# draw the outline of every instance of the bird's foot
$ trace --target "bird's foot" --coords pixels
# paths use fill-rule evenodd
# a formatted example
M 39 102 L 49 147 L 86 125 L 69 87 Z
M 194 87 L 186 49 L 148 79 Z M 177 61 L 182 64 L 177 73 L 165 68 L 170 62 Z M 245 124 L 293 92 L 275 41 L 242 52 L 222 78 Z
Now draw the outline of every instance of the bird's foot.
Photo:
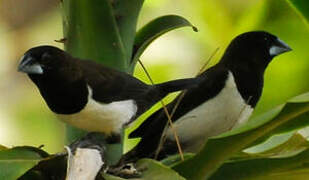
M 107 171 L 107 173 L 113 175 L 124 178 L 128 179 L 129 178 L 137 178 L 141 177 L 141 172 L 137 169 L 135 167 L 133 163 L 129 163 L 120 166 L 114 167 L 109 167 Z

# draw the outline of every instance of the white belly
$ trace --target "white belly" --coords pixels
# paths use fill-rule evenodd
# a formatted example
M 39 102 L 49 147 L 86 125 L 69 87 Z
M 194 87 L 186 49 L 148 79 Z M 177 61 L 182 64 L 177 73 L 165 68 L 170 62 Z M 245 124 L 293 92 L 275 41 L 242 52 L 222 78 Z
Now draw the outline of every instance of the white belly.
M 129 100 L 113 102 L 108 104 L 103 104 L 99 103 L 92 99 L 92 92 L 90 88 L 88 88 L 89 94 L 88 102 L 83 110 L 78 113 L 70 115 L 58 115 L 60 119 L 69 124 L 78 128 L 83 129 L 90 132 L 101 132 L 107 134 L 120 132 L 124 125 L 128 123 L 135 114 L 137 110 L 137 107 L 134 100 Z
M 230 71 L 227 79 L 225 88 L 214 98 L 207 101 L 191 111 L 190 111 L 183 116 L 174 123 L 174 126 L 176 129 L 181 142 L 188 145 L 188 149 L 184 149 L 185 151 L 190 152 L 195 152 L 200 149 L 208 137 L 215 136 L 227 131 L 247 121 L 253 110 L 242 98 L 238 91 L 235 83 L 234 78 Z M 169 128 L 167 131 L 167 138 L 173 140 L 174 140 L 174 136 L 172 130 Z

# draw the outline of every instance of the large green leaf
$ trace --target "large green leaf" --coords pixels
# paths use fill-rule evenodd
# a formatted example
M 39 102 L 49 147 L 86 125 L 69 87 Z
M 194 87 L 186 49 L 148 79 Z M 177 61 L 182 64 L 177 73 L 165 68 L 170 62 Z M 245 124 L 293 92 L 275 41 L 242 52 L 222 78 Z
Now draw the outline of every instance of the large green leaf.
M 15 180 L 21 176 L 29 170 L 40 162 L 44 157 L 48 156 L 48 154 L 41 150 L 33 147 L 17 147 L 10 149 L 0 150 L 0 179 L 11 180 Z
M 167 15 L 155 19 L 150 22 L 140 29 L 137 33 L 135 39 L 134 45 L 134 49 L 131 66 L 133 70 L 137 61 L 145 50 L 150 44 L 153 41 L 157 38 L 165 33 L 170 31 L 181 27 L 190 26 L 192 27 L 194 31 L 198 31 L 197 30 L 189 21 L 182 17 L 175 15 Z
M 294 132 L 283 135 L 273 136 L 270 140 L 262 144 L 246 149 L 243 151 L 238 153 L 229 160 L 229 162 L 261 158 L 278 158 L 289 157 L 294 156 L 308 149 L 309 147 L 309 143 L 307 139 L 300 134 L 298 133 L 292 133 Z M 288 138 L 287 140 L 285 139 Z
M 233 130 L 216 137 L 210 138 L 207 142 L 203 148 L 197 155 L 190 159 L 186 160 L 186 161 L 175 166 L 174 169 L 182 175 L 187 178 L 192 180 L 209 178 L 224 162 L 230 158 L 236 153 L 247 147 L 259 139 L 263 137 L 271 132 L 277 128 L 283 126 L 291 121 L 295 121 L 296 122 L 303 119 L 303 116 L 307 116 L 309 111 L 309 99 L 307 95 L 303 95 L 296 98 L 292 99 L 285 104 L 273 109 L 272 110 L 253 119 L 243 126 L 239 128 Z M 190 167 L 194 167 L 193 169 Z
M 50 179 L 50 177 L 53 177 L 53 179 L 64 179 L 66 175 L 67 165 L 66 160 L 67 155 L 62 153 L 63 154 L 55 154 L 43 159 L 35 166 L 30 170 L 25 173 L 24 175 L 20 177 L 20 180 L 39 179 L 39 180 L 44 179 Z
M 293 176 L 293 172 L 294 173 L 302 171 L 305 174 L 302 174 L 303 179 L 309 179 L 309 165 L 308 167 L 309 159 L 309 150 L 307 150 L 295 156 L 287 158 L 268 158 L 248 160 L 242 161 L 232 162 L 226 163 L 221 167 L 216 172 L 210 179 L 216 180 L 227 179 L 231 180 L 254 179 L 264 179 L 266 176 L 269 180 L 271 176 L 274 179 L 278 179 L 287 175 Z
M 306 113 L 299 117 L 298 117 L 297 121 L 290 121 L 279 126 L 273 131 L 272 132 L 268 134 L 268 136 L 272 136 L 274 134 L 278 134 L 288 132 L 295 130 L 297 130 L 305 127 L 309 125 L 309 113 Z M 299 103 L 308 102 L 309 100 L 309 93 L 304 93 L 304 94 L 297 96 L 291 99 L 289 102 Z
M 136 180 L 160 180 L 158 179 L 167 180 L 185 180 L 185 178 L 181 177 L 179 174 L 168 167 L 157 161 L 149 159 L 142 159 L 138 161 L 136 165 L 136 169 L 140 171 L 141 173 L 140 177 L 136 178 L 131 178 L 129 179 Z M 111 175 L 105 174 L 104 177 L 107 180 L 122 180 L 122 178 L 116 177 Z
M 185 178 L 181 177 L 179 174 L 168 167 L 159 162 L 153 160 L 147 159 L 143 159 L 137 162 L 137 169 L 144 170 L 145 170 L 142 174 L 142 179 L 149 180 L 167 179 L 172 180 L 185 180 Z
M 161 161 L 160 162 L 165 165 L 170 167 L 175 165 L 182 161 L 180 154 L 175 154 L 177 155 L 173 155 L 166 158 Z M 188 159 L 193 157 L 195 155 L 192 153 L 184 153 L 183 155 L 184 159 Z
M 309 1 L 307 0 L 287 0 L 288 3 L 293 7 L 303 20 L 306 24 L 308 28 L 309 26 Z
M 306 113 L 301 116 L 297 118 L 297 121 L 290 121 L 279 126 L 275 129 L 268 133 L 263 136 L 265 137 L 258 139 L 260 140 L 256 141 L 256 144 L 258 144 L 266 140 L 270 137 L 277 134 L 281 134 L 289 132 L 303 128 L 309 125 L 309 120 L 308 122 L 309 117 L 309 113 Z M 290 102 L 298 103 L 309 101 L 309 93 L 305 93 L 303 94 L 298 96 L 291 99 Z

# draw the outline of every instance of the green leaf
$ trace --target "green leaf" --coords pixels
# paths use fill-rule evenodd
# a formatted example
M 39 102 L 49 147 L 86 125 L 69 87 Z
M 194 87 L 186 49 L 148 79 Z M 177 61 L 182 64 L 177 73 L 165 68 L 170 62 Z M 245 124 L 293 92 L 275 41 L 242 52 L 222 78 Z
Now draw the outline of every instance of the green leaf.
M 287 134 L 274 136 L 271 139 L 264 143 L 247 149 L 239 153 L 230 160 L 231 162 L 235 161 L 252 159 L 261 158 L 277 158 L 290 157 L 298 154 L 308 149 L 309 147 L 309 143 L 307 139 L 300 134 L 298 133 L 289 133 Z M 285 139 L 288 138 L 287 140 Z
M 307 116 L 309 109 L 309 101 L 306 95 L 302 96 L 304 97 L 296 100 L 292 99 L 285 104 L 277 107 L 268 112 L 257 117 L 251 120 L 243 126 L 239 128 L 233 130 L 216 137 L 210 138 L 207 142 L 203 148 L 197 155 L 174 167 L 175 170 L 185 177 L 192 180 L 209 178 L 224 162 L 230 158 L 236 153 L 249 146 L 260 138 L 261 138 L 268 134 L 277 128 L 286 124 L 291 121 L 296 121 L 301 120 L 303 116 Z
M 178 180 L 185 180 L 185 178 L 181 177 L 179 174 L 168 167 L 157 161 L 149 159 L 143 159 L 137 162 L 137 169 L 142 170 L 144 170 L 144 172 L 142 172 L 142 179 L 149 180 L 165 179 Z
M 260 144 L 256 145 L 255 145 L 244 150 L 244 152 L 251 153 L 260 153 L 268 150 L 278 146 L 287 142 L 294 136 L 295 132 L 291 132 L 283 134 L 275 135 L 271 137 L 266 141 Z
M 64 179 L 66 175 L 67 165 L 67 161 L 66 163 L 67 157 L 66 159 L 67 155 L 65 154 L 55 154 L 43 159 L 35 166 L 30 170 L 20 177 L 20 180 L 24 180 L 23 179 L 27 180 L 31 179 L 31 180 L 37 177 L 37 179 L 44 179 L 44 176 L 46 179 L 50 179 L 48 178 L 53 177 L 53 179 Z
M 11 180 L 15 180 L 21 176 L 33 167 L 38 164 L 40 160 L 41 160 L 48 155 L 48 154 L 40 149 L 32 147 L 15 147 L 15 148 L 3 150 L 0 151 L 0 179 Z
M 287 0 L 287 1 L 299 15 L 305 23 L 309 29 L 309 1 L 307 0 Z
M 141 176 L 137 178 L 131 178 L 129 179 L 136 180 L 156 180 L 160 179 L 165 180 L 185 180 L 185 178 L 181 177 L 179 174 L 168 167 L 157 161 L 150 159 L 142 159 L 138 161 L 136 165 L 136 169 L 140 172 L 141 172 Z M 103 177 L 107 180 L 122 180 L 122 178 L 116 177 L 108 174 L 104 174 Z
M 309 150 L 307 150 L 295 156 L 287 158 L 268 158 L 248 160 L 242 161 L 232 162 L 226 163 L 216 171 L 210 179 L 213 180 L 230 179 L 228 180 L 255 179 L 264 179 L 266 176 L 269 180 L 271 176 L 273 179 L 282 179 L 279 177 L 284 177 L 287 175 L 291 176 L 296 175 L 301 171 L 305 173 L 306 179 L 309 177 L 309 165 L 308 167 L 309 159 Z M 304 177 L 304 174 L 301 176 Z
M 300 129 L 305 127 L 309 125 L 308 118 L 309 120 L 309 113 L 307 113 L 303 115 L 299 117 L 298 117 L 297 121 L 290 121 L 286 123 L 281 125 L 275 129 L 275 130 L 268 134 L 267 135 L 267 136 L 271 136 L 275 134 L 285 133 L 288 132 Z M 291 99 L 290 102 L 299 103 L 308 102 L 309 100 L 309 93 L 304 93 L 304 94 L 297 96 Z
M 153 41 L 157 38 L 165 33 L 170 31 L 181 27 L 190 26 L 192 27 L 194 31 L 197 31 L 197 27 L 196 29 L 189 21 L 182 17 L 175 15 L 167 15 L 155 19 L 150 22 L 140 29 L 137 33 L 135 39 L 133 56 L 131 66 L 133 70 L 137 61 L 145 50 L 150 44 Z
M 309 125 L 308 118 L 309 120 L 309 113 L 306 113 L 299 117 L 298 117 L 296 121 L 290 121 L 279 126 L 274 130 L 264 135 L 264 137 L 259 139 L 256 143 L 260 143 L 266 140 L 270 137 L 277 134 L 281 134 L 293 131 L 298 130 L 305 127 Z M 300 103 L 309 101 L 309 93 L 304 93 L 304 94 L 297 96 L 289 100 L 289 102 Z
M 175 165 L 181 162 L 182 162 L 181 157 L 178 153 L 177 155 L 173 155 L 166 158 L 161 161 L 161 163 L 165 165 L 170 167 Z M 195 155 L 192 153 L 184 153 L 183 155 L 184 159 L 188 159 L 193 157 Z
M 293 156 L 309 148 L 309 143 L 305 137 L 298 133 L 295 133 L 294 135 L 285 142 L 277 146 L 258 153 L 251 154 L 254 155 L 262 157 L 286 157 Z M 246 152 L 251 152 L 249 151 L 251 150 L 246 150 Z M 251 149 L 252 152 L 254 150 L 252 149 Z
M 64 44 L 67 51 L 74 56 L 79 58 L 96 60 L 106 65 L 117 69 L 121 71 L 125 71 L 128 69 L 123 45 L 118 27 L 114 15 L 110 0 L 98 0 L 84 1 L 66 0 L 62 2 L 63 6 L 63 29 L 66 40 Z

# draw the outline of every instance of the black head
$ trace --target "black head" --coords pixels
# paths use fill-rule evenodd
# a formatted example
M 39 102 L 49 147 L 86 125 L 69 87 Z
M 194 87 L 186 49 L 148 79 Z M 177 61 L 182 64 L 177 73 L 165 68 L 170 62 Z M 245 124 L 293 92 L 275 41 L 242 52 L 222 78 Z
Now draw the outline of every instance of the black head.
M 86 105 L 88 97 L 88 91 L 87 86 L 82 76 L 82 72 L 78 65 L 78 60 L 69 55 L 69 54 L 58 48 L 50 46 L 41 46 L 35 47 L 27 51 L 21 59 L 21 61 L 18 67 L 18 71 L 25 73 L 27 73 L 31 80 L 35 83 L 48 106 L 53 112 L 60 114 L 69 114 L 78 112 Z
M 61 67 L 68 62 L 67 57 L 69 55 L 62 50 L 58 48 L 51 46 L 37 46 L 39 47 L 35 47 L 28 50 L 21 59 L 20 63 L 18 67 L 18 71 L 23 72 L 29 74 L 36 74 L 38 75 L 47 73 L 47 72 L 57 68 Z
M 228 47 L 222 59 L 222 63 L 234 66 L 244 65 L 249 66 L 260 67 L 263 69 L 265 69 L 270 61 L 276 56 L 285 52 L 293 50 L 285 43 L 277 37 L 267 32 L 263 31 L 253 31 L 251 32 L 244 33 L 234 38 Z

